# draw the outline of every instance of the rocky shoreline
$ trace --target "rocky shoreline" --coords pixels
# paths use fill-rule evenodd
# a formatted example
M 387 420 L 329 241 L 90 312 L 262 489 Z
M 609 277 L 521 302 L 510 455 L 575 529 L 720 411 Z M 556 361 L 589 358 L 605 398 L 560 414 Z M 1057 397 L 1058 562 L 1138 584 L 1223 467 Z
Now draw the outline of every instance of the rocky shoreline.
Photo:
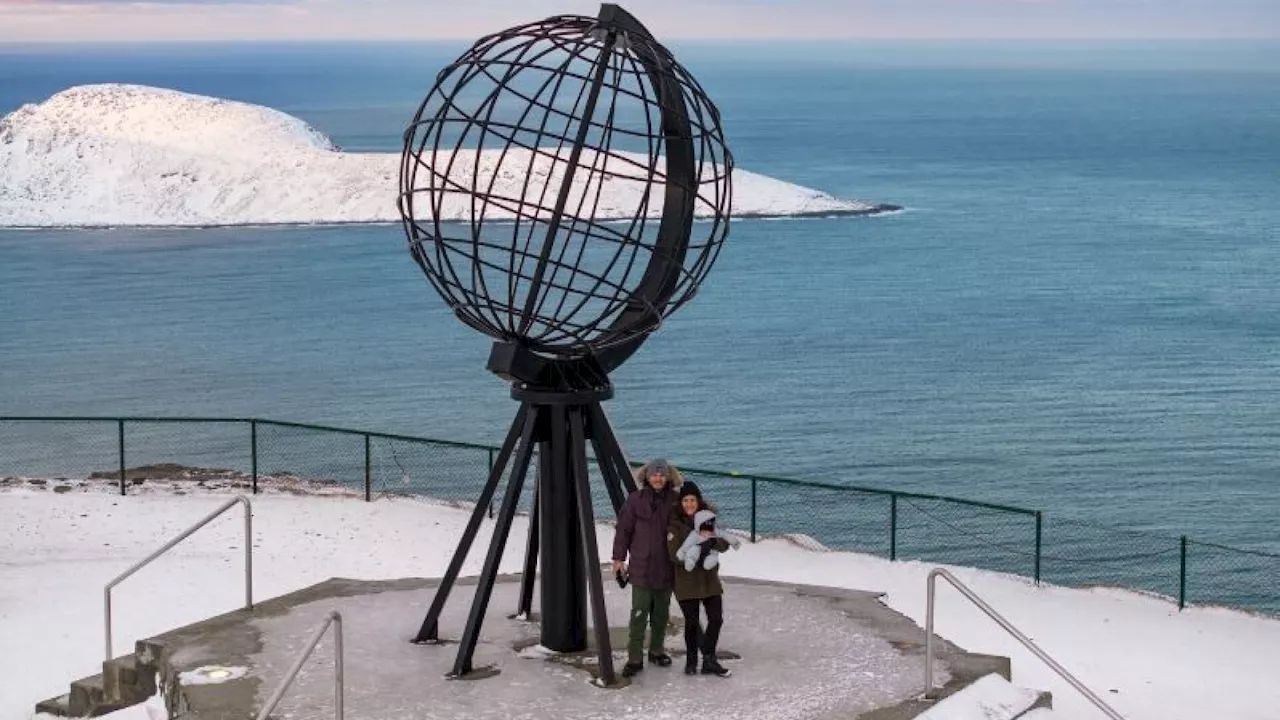
M 125 468 L 125 478 L 128 494 L 155 491 L 183 494 L 208 491 L 253 491 L 253 475 L 232 469 L 195 467 L 171 463 L 162 463 Z M 82 492 L 120 492 L 120 470 L 90 472 L 86 477 L 61 476 L 44 478 L 21 476 L 0 476 L 0 490 L 14 490 L 51 491 L 55 493 Z M 286 471 L 259 475 L 257 481 L 258 492 L 321 495 L 363 496 L 363 490 L 332 479 L 305 478 Z

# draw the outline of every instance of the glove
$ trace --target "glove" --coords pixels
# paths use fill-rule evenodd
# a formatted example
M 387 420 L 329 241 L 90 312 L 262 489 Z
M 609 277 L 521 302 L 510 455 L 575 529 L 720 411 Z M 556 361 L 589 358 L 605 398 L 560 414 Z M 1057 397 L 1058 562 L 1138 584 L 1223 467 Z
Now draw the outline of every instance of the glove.
M 710 541 L 708 541 L 700 544 L 701 551 L 695 565 L 697 567 L 705 567 L 704 563 L 711 551 Z

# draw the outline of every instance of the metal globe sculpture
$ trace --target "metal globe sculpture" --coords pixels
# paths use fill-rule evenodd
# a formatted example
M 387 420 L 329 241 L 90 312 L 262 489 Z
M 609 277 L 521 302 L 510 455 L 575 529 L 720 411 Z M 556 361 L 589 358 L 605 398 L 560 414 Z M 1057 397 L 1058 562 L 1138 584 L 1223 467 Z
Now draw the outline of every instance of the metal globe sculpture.
M 728 234 L 732 164 L 716 108 L 696 81 L 635 18 L 615 5 L 604 4 L 598 17 L 558 16 L 486 36 L 441 72 L 407 130 L 401 164 L 399 207 L 412 255 L 434 288 L 463 323 L 495 339 L 487 368 L 512 383 L 512 397 L 522 403 L 415 641 L 438 642 L 438 618 L 509 462 L 511 472 L 452 675 L 472 673 L 471 659 L 535 446 L 539 463 L 518 613 L 531 610 L 534 574 L 541 555 L 542 644 L 560 652 L 586 649 L 587 582 L 603 683 L 614 683 L 587 467 L 588 440 L 616 513 L 633 485 L 630 469 L 600 404 L 613 396 L 608 374 L 624 362 L 662 322 L 696 294 Z

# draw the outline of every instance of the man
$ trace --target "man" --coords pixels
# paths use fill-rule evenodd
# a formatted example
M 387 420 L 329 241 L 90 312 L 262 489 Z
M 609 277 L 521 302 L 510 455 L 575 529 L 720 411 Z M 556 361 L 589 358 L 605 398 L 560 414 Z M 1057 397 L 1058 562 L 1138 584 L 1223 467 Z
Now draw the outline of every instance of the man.
M 664 667 L 671 666 L 671 657 L 663 650 L 674 577 L 674 570 L 667 551 L 667 526 L 683 480 L 677 469 L 664 459 L 654 459 L 640 469 L 641 488 L 630 495 L 619 514 L 612 555 L 615 574 L 627 577 L 632 585 L 632 608 L 629 626 L 628 661 L 621 672 L 624 677 L 632 677 L 643 669 L 644 634 L 647 625 L 650 630 L 649 663 Z

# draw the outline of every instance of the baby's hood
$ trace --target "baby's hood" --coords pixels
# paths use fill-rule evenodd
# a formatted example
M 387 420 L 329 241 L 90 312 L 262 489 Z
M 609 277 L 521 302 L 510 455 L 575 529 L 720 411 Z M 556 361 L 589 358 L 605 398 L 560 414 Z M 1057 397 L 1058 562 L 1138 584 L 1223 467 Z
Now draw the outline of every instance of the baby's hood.
M 694 520 L 693 525 L 695 532 L 705 523 L 716 519 L 716 515 L 709 510 L 699 510 L 694 516 Z

